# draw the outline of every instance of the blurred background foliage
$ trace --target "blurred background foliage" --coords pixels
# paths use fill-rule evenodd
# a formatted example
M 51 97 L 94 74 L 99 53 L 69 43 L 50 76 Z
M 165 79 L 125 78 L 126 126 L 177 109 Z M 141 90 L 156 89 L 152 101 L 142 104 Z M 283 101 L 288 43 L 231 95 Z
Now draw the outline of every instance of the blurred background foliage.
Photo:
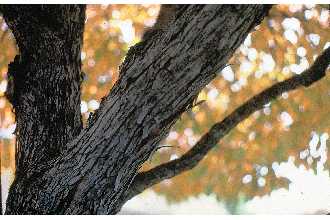
M 274 189 L 287 186 L 288 182 L 276 174 L 276 168 L 279 162 L 287 160 L 289 156 L 296 158 L 295 162 L 316 169 L 316 157 L 304 149 L 315 132 L 330 132 L 329 102 L 330 94 L 330 78 L 326 77 L 310 88 L 282 94 L 278 99 L 271 102 L 242 122 L 223 139 L 218 144 L 197 167 L 172 179 L 166 180 L 152 188 L 155 192 L 165 195 L 169 202 L 181 201 L 190 196 L 194 196 L 202 193 L 213 194 L 227 205 L 228 210 L 234 212 L 238 204 L 255 196 L 268 194 Z M 271 85 L 301 72 L 308 67 L 322 50 L 330 45 L 329 10 L 327 5 L 277 5 L 272 8 L 268 17 L 251 33 L 237 50 L 226 68 L 219 72 L 217 77 L 201 92 L 198 99 L 206 101 L 184 114 L 173 128 L 163 144 L 173 146 L 161 149 L 141 168 L 146 170 L 161 163 L 177 158 L 191 148 L 202 135 L 215 123 L 222 119 L 246 100 Z M 160 5 L 90 5 L 87 7 L 83 49 L 81 56 L 86 77 L 83 84 L 81 110 L 86 121 L 88 114 L 98 108 L 101 98 L 107 94 L 118 78 L 118 67 L 123 60 L 130 46 L 140 41 L 144 31 L 154 24 Z M 12 133 L 15 121 L 10 105 L 3 96 L 7 85 L 6 75 L 8 64 L 12 61 L 18 50 L 13 36 L 0 16 L 0 143 L 2 160 L 1 169 L 14 171 L 14 137 Z M 324 165 L 329 168 L 329 161 Z

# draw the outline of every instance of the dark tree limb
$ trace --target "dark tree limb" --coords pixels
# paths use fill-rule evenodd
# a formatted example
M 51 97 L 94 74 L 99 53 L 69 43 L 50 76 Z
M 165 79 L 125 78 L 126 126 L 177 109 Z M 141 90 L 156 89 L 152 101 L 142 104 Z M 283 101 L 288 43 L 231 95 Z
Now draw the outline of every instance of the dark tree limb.
M 319 56 L 318 56 L 313 65 L 308 69 L 299 74 L 281 82 L 275 84 L 269 88 L 251 98 L 246 102 L 235 110 L 222 121 L 213 125 L 209 131 L 185 154 L 181 157 L 153 168 L 148 171 L 144 172 L 138 174 L 131 185 L 128 198 L 131 198 L 148 188 L 166 179 L 168 179 L 191 169 L 195 167 L 213 147 L 238 124 L 255 112 L 274 99 L 282 94 L 282 93 L 290 91 L 302 86 L 307 87 L 318 81 L 324 77 L 328 66 L 330 65 L 330 47 L 329 47 Z
M 84 24 L 84 16 L 85 6 L 61 6 L 27 5 L 22 6 L 4 5 L 3 9 L 5 21 L 12 30 L 19 48 L 19 53 L 9 65 L 7 74 L 8 80 L 8 88 L 5 95 L 14 108 L 17 125 L 18 143 L 16 159 L 16 174 L 21 174 L 28 177 L 34 173 L 34 169 L 43 163 L 57 157 L 64 146 L 82 130 L 80 107 L 81 62 L 80 57 Z
M 13 106 L 17 125 L 16 132 L 17 138 L 15 159 L 16 163 L 15 179 L 9 194 L 8 201 L 15 197 L 22 201 L 24 200 L 24 189 L 31 186 L 33 180 L 41 177 L 46 168 L 46 164 L 58 157 L 67 143 L 79 134 L 82 128 L 82 123 L 80 109 L 81 62 L 80 58 L 83 35 L 85 12 L 85 5 L 78 5 L 3 5 L 2 10 L 5 20 L 15 37 L 20 52 L 9 65 L 7 74 L 8 80 L 7 90 L 5 94 L 7 98 Z
M 94 115 L 88 127 L 82 130 L 78 136 L 67 139 L 68 143 L 60 147 L 59 154 L 38 173 L 38 178 L 22 178 L 13 183 L 9 196 L 6 213 L 9 214 L 116 214 L 127 199 L 127 192 L 140 167 L 148 158 L 163 138 L 167 135 L 170 128 L 191 103 L 202 89 L 216 76 L 216 72 L 223 68 L 229 59 L 251 30 L 262 21 L 270 9 L 270 5 L 189 5 L 182 10 L 169 25 L 166 31 L 160 31 L 130 49 L 120 69 L 120 77 L 109 94 L 102 101 L 99 109 Z M 76 21 L 81 24 L 84 20 L 78 6 L 67 7 L 63 6 L 53 11 L 43 7 L 39 18 L 17 19 L 22 15 L 30 13 L 25 10 L 17 12 L 15 8 L 9 10 L 4 15 L 15 36 L 23 56 L 29 58 L 48 48 L 50 44 L 56 51 L 65 51 L 54 56 L 46 56 L 49 60 L 39 56 L 49 68 L 43 72 L 38 69 L 34 70 L 45 78 L 50 71 L 56 75 L 66 74 L 55 71 L 60 64 L 56 59 L 66 54 L 75 55 L 77 50 L 67 51 L 67 47 L 61 48 L 61 42 L 47 42 L 46 47 L 31 51 L 27 40 L 42 40 L 39 35 L 31 35 L 25 30 L 38 30 L 38 24 L 45 28 L 44 32 L 53 31 L 53 35 L 44 35 L 55 41 L 59 37 L 66 37 L 65 33 L 71 31 Z M 26 97 L 25 93 L 29 94 L 28 99 L 40 97 L 44 106 L 48 106 L 43 95 L 30 94 L 28 89 L 13 96 L 15 111 L 21 100 L 16 105 L 17 97 Z M 33 120 L 26 124 L 32 124 L 39 131 L 43 121 Z M 77 78 L 69 78 L 63 82 L 68 85 L 77 85 Z M 24 124 L 27 116 L 26 112 L 21 111 L 22 120 L 16 122 Z M 63 101 L 62 95 L 55 93 L 52 97 L 58 101 Z M 54 81 L 42 78 L 45 88 Z M 64 112 L 53 112 L 51 117 L 62 116 Z M 26 133 L 19 132 L 19 138 L 29 138 Z M 81 28 L 74 37 L 74 39 L 81 39 Z M 34 148 L 26 145 L 23 149 L 28 153 Z M 81 94 L 66 88 L 70 95 Z M 49 16 L 52 20 L 48 22 L 40 18 Z M 42 109 L 41 115 L 48 113 L 49 109 Z M 68 48 L 80 48 L 71 43 Z M 35 158 L 37 165 L 42 165 L 42 162 Z M 40 143 L 33 133 L 34 141 Z M 32 68 L 27 61 L 26 68 Z M 39 109 L 30 105 L 31 110 Z M 77 115 L 75 110 L 70 116 Z M 77 104 L 74 100 L 70 106 Z M 29 163 L 25 160 L 22 164 Z M 61 138 L 53 134 L 55 138 Z

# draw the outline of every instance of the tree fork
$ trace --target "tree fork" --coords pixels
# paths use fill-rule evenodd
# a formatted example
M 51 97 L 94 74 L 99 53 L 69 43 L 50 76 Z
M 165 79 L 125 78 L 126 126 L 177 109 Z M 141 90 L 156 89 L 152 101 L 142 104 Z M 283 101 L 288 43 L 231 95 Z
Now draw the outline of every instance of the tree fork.
M 58 6 L 54 7 L 38 6 L 3 6 L 3 11 L 6 22 L 13 32 L 20 50 L 21 62 L 24 66 L 24 83 L 17 92 L 14 88 L 19 149 L 18 150 L 18 165 L 24 172 L 18 172 L 9 194 L 6 214 L 114 214 L 118 212 L 127 198 L 126 194 L 140 167 L 167 134 L 170 128 L 195 97 L 216 75 L 215 73 L 225 66 L 229 59 L 248 34 L 267 14 L 271 6 L 267 5 L 188 5 L 175 19 L 166 30 L 131 48 L 120 70 L 120 77 L 109 94 L 103 100 L 90 126 L 81 130 L 80 109 L 80 51 L 84 20 L 84 6 Z M 53 161 L 47 165 L 44 161 Z M 54 124 L 59 123 L 55 130 Z
M 200 139 L 189 151 L 179 158 L 152 168 L 152 169 L 138 174 L 131 185 L 127 198 L 129 199 L 142 192 L 146 189 L 162 181 L 173 177 L 195 167 L 217 143 L 241 122 L 247 118 L 256 111 L 261 109 L 266 104 L 272 101 L 285 92 L 291 91 L 303 86 L 307 88 L 324 77 L 326 73 L 327 69 L 330 64 L 330 47 L 327 47 L 316 59 L 313 65 L 298 75 L 295 75 L 290 78 L 275 84 L 254 96 L 237 108 L 230 114 L 221 121 L 213 125 L 208 132 L 203 135 Z

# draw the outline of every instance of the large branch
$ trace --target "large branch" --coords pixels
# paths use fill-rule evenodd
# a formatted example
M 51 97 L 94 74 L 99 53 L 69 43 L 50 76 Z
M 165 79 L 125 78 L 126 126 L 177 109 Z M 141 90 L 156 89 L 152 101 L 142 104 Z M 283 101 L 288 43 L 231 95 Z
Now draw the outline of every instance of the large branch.
M 68 6 L 20 5 L 4 5 L 3 9 L 5 21 L 12 30 L 19 48 L 19 53 L 9 65 L 7 74 L 8 82 L 6 96 L 13 106 L 17 125 L 16 132 L 20 135 L 17 135 L 16 176 L 20 175 L 28 177 L 34 174 L 35 167 L 58 156 L 62 148 L 82 130 L 80 107 L 81 62 L 80 57 L 84 24 L 84 15 L 85 6 L 72 5 Z
M 15 57 L 14 61 L 9 64 L 7 77 L 8 81 L 6 96 L 13 106 L 17 125 L 16 130 L 16 166 L 15 179 L 10 190 L 8 201 L 13 197 L 23 203 L 25 194 L 23 190 L 32 184 L 34 179 L 40 178 L 46 169 L 45 164 L 58 157 L 67 143 L 79 134 L 82 129 L 82 124 L 80 108 L 81 82 L 81 48 L 83 37 L 85 14 L 85 5 L 1 5 L 2 11 L 6 22 L 13 33 L 20 53 Z M 10 211 L 11 206 L 7 205 Z
M 213 125 L 209 131 L 186 153 L 181 157 L 153 168 L 151 170 L 144 172 L 138 174 L 131 185 L 128 198 L 131 198 L 148 188 L 166 179 L 168 179 L 191 169 L 195 167 L 214 146 L 238 124 L 248 117 L 257 110 L 261 109 L 268 103 L 285 92 L 290 91 L 302 86 L 308 87 L 325 76 L 326 70 L 330 63 L 330 47 L 328 47 L 315 61 L 311 67 L 300 74 L 283 81 L 275 84 L 269 88 L 251 98 L 235 110 L 223 120 Z
M 216 72 L 224 67 L 228 60 L 254 26 L 260 23 L 270 9 L 270 5 L 189 5 L 180 12 L 166 30 L 157 32 L 147 40 L 131 48 L 120 70 L 120 77 L 109 94 L 101 103 L 100 108 L 90 121 L 90 125 L 65 147 L 60 156 L 43 176 L 22 186 L 20 193 L 24 193 L 25 202 L 20 201 L 19 198 L 11 197 L 7 212 L 11 214 L 19 213 L 94 214 L 114 214 L 122 207 L 122 201 L 126 201 L 126 192 L 141 166 L 148 158 L 160 142 L 167 134 L 170 128 L 196 97 L 201 90 L 216 76 Z

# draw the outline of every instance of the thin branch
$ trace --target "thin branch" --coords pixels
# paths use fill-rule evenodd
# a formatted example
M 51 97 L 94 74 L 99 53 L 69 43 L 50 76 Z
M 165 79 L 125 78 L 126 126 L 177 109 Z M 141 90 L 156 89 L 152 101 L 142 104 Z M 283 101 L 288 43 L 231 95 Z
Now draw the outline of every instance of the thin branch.
M 8 214 L 28 213 L 51 214 L 115 214 L 122 206 L 121 201 L 126 200 L 127 191 L 139 168 L 149 157 L 153 150 L 167 134 L 171 126 L 199 92 L 203 88 L 216 76 L 215 72 L 223 67 L 254 26 L 260 23 L 268 13 L 270 6 L 266 5 L 239 5 L 235 6 L 215 5 L 189 5 L 182 15 L 173 22 L 164 30 L 148 40 L 131 47 L 120 69 L 120 77 L 109 93 L 103 100 L 90 125 L 68 143 L 61 152 L 60 156 L 53 162 L 45 165 L 41 172 L 32 172 L 43 178 L 34 178 L 33 184 L 26 184 L 26 178 L 17 179 L 11 188 L 6 210 Z M 36 40 L 28 35 L 29 27 L 35 28 L 40 26 L 38 20 L 27 27 L 23 24 L 18 23 L 18 27 L 26 28 L 21 31 L 29 39 Z M 9 13 L 14 34 L 16 25 L 17 13 Z M 29 94 L 35 98 L 33 89 L 33 93 L 21 94 L 25 98 L 24 106 L 31 106 Z M 31 145 L 23 149 L 37 156 L 41 151 L 30 151 Z M 37 141 L 35 146 L 43 150 L 44 144 Z M 29 47 L 22 36 L 21 44 L 26 46 L 27 53 Z M 22 33 L 16 28 L 16 36 L 21 37 Z M 59 28 L 64 31 L 58 36 L 66 36 L 65 29 Z M 44 128 L 39 130 L 44 138 Z M 25 19 L 19 19 L 20 22 L 30 22 Z M 47 56 L 47 61 L 55 57 Z M 33 18 L 30 12 L 26 17 Z M 27 161 L 40 161 L 33 158 Z M 39 121 L 33 119 L 32 124 Z M 47 92 L 53 87 L 47 87 Z M 23 143 L 31 143 L 30 140 Z M 34 201 L 33 203 L 23 201 Z
M 300 74 L 292 77 L 284 81 L 275 84 L 269 88 L 251 98 L 246 102 L 235 110 L 222 121 L 213 125 L 211 129 L 185 154 L 181 157 L 177 159 L 160 165 L 148 171 L 144 172 L 138 174 L 131 185 L 131 189 L 129 193 L 129 199 L 148 188 L 166 179 L 171 178 L 195 167 L 216 144 L 238 124 L 259 109 L 263 108 L 263 106 L 283 93 L 293 90 L 301 86 L 308 87 L 325 76 L 326 70 L 330 63 L 330 47 L 328 47 L 315 61 L 311 67 Z

